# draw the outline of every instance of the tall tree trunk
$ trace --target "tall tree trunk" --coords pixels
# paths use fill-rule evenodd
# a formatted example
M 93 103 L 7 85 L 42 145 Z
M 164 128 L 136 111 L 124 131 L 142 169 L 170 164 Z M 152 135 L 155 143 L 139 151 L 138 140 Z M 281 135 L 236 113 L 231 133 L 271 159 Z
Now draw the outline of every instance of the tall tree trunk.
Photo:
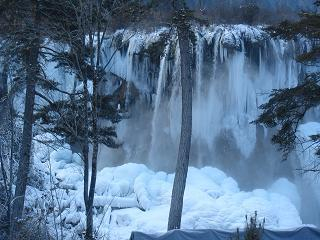
M 183 204 L 183 199 L 188 169 L 191 140 L 192 126 L 192 85 L 191 62 L 192 57 L 189 38 L 189 24 L 186 15 L 186 11 L 180 8 L 176 15 L 177 19 L 177 27 L 179 43 L 181 63 L 181 76 L 182 98 L 182 114 L 181 129 L 179 149 L 177 162 L 174 181 L 172 192 L 171 203 L 168 224 L 168 230 L 176 229 L 180 229 Z
M 94 62 L 94 45 L 93 41 L 94 37 L 94 30 L 90 32 L 90 41 L 91 49 L 90 63 L 94 70 L 93 83 L 92 109 L 92 133 L 93 149 L 92 156 L 91 175 L 90 186 L 88 198 L 87 226 L 86 234 L 86 238 L 89 240 L 94 239 L 93 232 L 93 205 L 95 189 L 97 174 L 97 162 L 99 146 L 98 125 L 98 84 L 100 80 L 99 67 L 100 69 L 100 58 L 101 44 L 100 40 L 101 22 L 100 24 L 101 13 L 100 9 L 101 5 L 101 1 L 98 1 L 97 10 L 97 17 L 98 21 L 97 26 L 97 53 L 96 62 Z M 92 9 L 92 2 L 91 4 L 91 11 Z
M 85 108 L 84 111 L 84 140 L 82 149 L 84 165 L 84 201 L 86 209 L 86 216 L 90 215 L 90 208 L 88 199 L 89 185 L 89 119 L 88 104 L 89 99 L 89 95 L 87 83 L 87 79 L 84 79 L 84 103 L 83 103 Z M 86 230 L 86 236 L 87 234 L 87 228 Z M 87 224 L 88 226 L 88 221 Z
M 6 60 L 6 58 L 3 63 L 2 62 L 3 66 L 3 67 L 1 75 L 0 86 L 0 102 L 3 99 L 8 92 L 8 64 Z M 5 105 L 5 102 L 2 104 Z
M 22 139 L 22 144 L 17 176 L 16 184 L 15 195 L 13 202 L 12 217 L 13 221 L 13 225 L 15 225 L 16 220 L 22 217 L 24 205 L 25 194 L 28 181 L 28 177 L 30 166 L 30 160 L 32 140 L 33 114 L 35 98 L 35 93 L 36 79 L 38 74 L 39 66 L 38 59 L 40 42 L 39 35 L 37 28 L 40 21 L 39 5 L 37 0 L 32 0 L 32 24 L 31 28 L 32 30 L 33 38 L 30 43 L 28 43 L 25 51 L 26 79 L 26 94 L 25 99 L 24 120 Z
M 12 203 L 11 205 L 13 193 L 13 184 L 14 178 L 13 171 L 14 163 L 15 143 L 14 138 L 15 140 L 15 131 L 14 127 L 15 123 L 14 109 L 13 102 L 13 98 L 11 95 L 8 100 L 9 109 L 10 117 L 10 154 L 9 173 L 9 195 L 7 213 L 7 219 L 9 219 L 9 223 L 12 224 L 11 217 Z M 11 226 L 10 229 L 10 234 L 9 234 L 11 237 Z
M 93 80 L 93 95 L 92 108 L 93 106 L 92 113 L 92 132 L 93 148 L 92 157 L 91 174 L 90 187 L 88 197 L 87 207 L 86 232 L 86 239 L 90 240 L 93 239 L 93 206 L 95 187 L 96 183 L 97 171 L 98 145 L 97 121 L 97 80 L 96 75 Z
M 83 98 L 84 116 L 84 139 L 82 149 L 84 165 L 84 201 L 86 209 L 86 216 L 90 215 L 90 208 L 88 199 L 89 185 L 89 109 L 88 111 L 89 98 L 88 83 L 87 74 L 85 73 L 83 77 L 84 94 Z M 86 230 L 86 236 L 87 234 L 87 228 Z
M 8 90 L 8 59 L 7 60 L 6 57 L 2 63 L 3 67 L 2 72 L 0 76 L 0 109 L 1 107 L 0 115 L 0 119 L 6 119 L 6 122 L 8 122 L 7 120 L 8 106 L 8 96 L 7 98 Z M 4 122 L 0 123 L 3 124 L 4 124 Z
M 72 47 L 71 47 L 74 58 L 75 56 L 76 62 L 77 77 L 83 84 L 83 96 L 82 100 L 83 122 L 83 128 L 84 132 L 83 135 L 83 139 L 81 139 L 81 146 L 82 158 L 84 166 L 84 187 L 83 196 L 86 212 L 87 215 L 88 211 L 88 205 L 87 207 L 88 199 L 89 173 L 89 112 L 88 108 L 89 102 L 89 97 L 88 83 L 87 70 L 85 66 L 85 59 L 86 55 L 85 50 L 86 49 L 85 42 L 85 36 L 84 27 L 79 19 L 78 26 L 79 36 L 74 36 L 72 40 L 74 41 Z M 71 96 L 71 101 L 75 101 L 75 96 Z M 83 14 L 83 10 L 81 7 L 79 11 Z M 74 89 L 75 91 L 75 84 Z M 79 6 L 82 7 L 82 5 Z

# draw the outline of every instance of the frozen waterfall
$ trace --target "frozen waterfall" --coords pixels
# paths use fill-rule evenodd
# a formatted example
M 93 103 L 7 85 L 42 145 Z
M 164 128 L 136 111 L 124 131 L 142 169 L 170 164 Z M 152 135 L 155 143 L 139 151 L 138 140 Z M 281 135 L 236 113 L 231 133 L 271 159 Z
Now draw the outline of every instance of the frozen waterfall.
M 240 190 L 250 192 L 254 189 L 271 189 L 289 198 L 298 210 L 303 222 L 320 225 L 320 218 L 313 209 L 318 209 L 320 205 L 319 183 L 310 184 L 310 178 L 302 177 L 296 173 L 295 169 L 299 168 L 301 154 L 294 155 L 289 161 L 281 162 L 281 155 L 269 141 L 274 131 L 251 123 L 259 114 L 259 106 L 268 100 L 268 95 L 272 89 L 296 86 L 303 77 L 305 69 L 293 59 L 297 53 L 305 51 L 310 45 L 304 39 L 289 41 L 272 38 L 259 27 L 240 25 L 213 25 L 205 27 L 194 26 L 192 40 L 193 59 L 192 63 L 193 75 L 193 127 L 190 160 L 191 167 L 201 168 L 212 167 L 220 169 L 238 183 Z M 119 149 L 111 149 L 101 146 L 99 154 L 99 167 L 101 171 L 107 166 L 117 167 L 127 163 L 141 163 L 160 176 L 160 171 L 172 173 L 175 167 L 179 143 L 181 114 L 180 59 L 177 37 L 172 29 L 160 28 L 150 32 L 142 31 L 119 30 L 108 37 L 104 43 L 102 64 L 106 65 L 107 75 L 99 91 L 107 95 L 114 95 L 115 105 L 122 111 L 127 111 L 129 118 L 121 121 L 117 126 L 118 137 L 123 144 Z M 74 75 L 56 68 L 53 62 L 47 66 L 47 75 L 60 81 L 65 91 L 71 91 L 75 86 L 81 90 L 81 82 L 73 85 Z M 308 115 L 308 121 L 316 121 L 313 112 Z M 294 183 L 291 189 L 287 189 L 286 181 Z M 298 189 L 298 196 L 292 194 L 292 188 Z
M 270 186 L 275 179 L 285 177 L 293 181 L 301 189 L 305 188 L 304 182 L 295 173 L 297 161 L 281 162 L 281 155 L 270 142 L 272 131 L 249 123 L 259 115 L 258 106 L 267 101 L 271 89 L 292 87 L 298 84 L 304 72 L 304 68 L 293 59 L 295 55 L 306 50 L 308 43 L 302 39 L 298 41 L 286 41 L 272 38 L 260 28 L 243 25 L 215 25 L 207 27 L 194 27 L 193 50 L 194 95 L 193 100 L 193 124 L 192 143 L 190 159 L 191 165 L 198 167 L 213 166 L 221 169 L 236 179 L 242 187 L 249 189 Z M 124 141 L 123 148 L 114 150 L 103 149 L 100 154 L 100 158 L 107 158 L 106 164 L 114 166 L 129 162 L 144 163 L 152 169 L 173 172 L 175 165 L 180 133 L 181 101 L 179 75 L 180 69 L 179 48 L 176 37 L 168 37 L 169 29 L 163 28 L 150 32 L 118 31 L 111 36 L 104 48 L 105 62 L 110 61 L 109 69 L 119 80 L 129 82 L 135 93 L 128 89 L 126 98 L 133 99 L 128 107 L 131 118 L 122 121 L 118 127 L 119 138 Z M 319 222 L 306 207 L 302 206 L 307 222 Z M 301 191 L 302 199 L 314 199 L 315 195 L 313 191 Z M 319 206 L 317 201 L 310 202 Z
M 303 51 L 304 43 L 290 42 L 271 38 L 264 32 L 258 28 L 241 25 L 233 26 L 214 26 L 203 28 L 194 28 L 195 35 L 194 46 L 194 68 L 193 133 L 191 162 L 195 165 L 219 165 L 221 161 L 243 161 L 251 157 L 257 146 L 257 127 L 249 123 L 256 118 L 259 111 L 258 106 L 267 100 L 268 94 L 274 88 L 290 87 L 297 84 L 302 70 L 299 64 L 292 60 L 296 51 Z M 105 51 L 106 61 L 112 55 L 110 70 L 115 75 L 133 84 L 139 90 L 139 95 L 131 109 L 141 106 L 138 111 L 131 111 L 131 118 L 122 122 L 119 128 L 120 136 L 125 139 L 123 153 L 126 162 L 143 162 L 147 161 L 159 163 L 152 167 L 158 170 L 173 170 L 180 129 L 180 91 L 178 78 L 179 70 L 179 63 L 176 49 L 178 48 L 176 39 L 170 39 L 169 45 L 163 36 L 169 31 L 164 28 L 151 33 L 124 31 L 119 31 L 114 34 L 122 44 L 117 52 L 113 43 L 106 44 Z M 156 51 L 163 45 L 157 61 L 147 53 Z M 225 151 L 234 153 L 237 159 L 226 159 Z M 151 98 L 151 104 L 145 100 Z M 114 41 L 115 36 L 109 40 Z

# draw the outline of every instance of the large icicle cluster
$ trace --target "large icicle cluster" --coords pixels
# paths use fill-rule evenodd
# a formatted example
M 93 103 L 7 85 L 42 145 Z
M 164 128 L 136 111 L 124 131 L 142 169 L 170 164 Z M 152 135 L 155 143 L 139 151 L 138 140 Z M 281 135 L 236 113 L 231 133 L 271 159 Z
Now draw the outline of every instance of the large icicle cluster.
M 294 61 L 295 52 L 304 50 L 307 46 L 306 42 L 285 41 L 278 39 L 273 39 L 259 27 L 240 25 L 216 25 L 205 27 L 193 27 L 194 36 L 192 40 L 194 55 L 194 72 L 193 125 L 192 164 L 199 166 L 216 163 L 229 157 L 223 152 L 216 151 L 221 150 L 220 143 L 225 142 L 229 152 L 238 155 L 239 161 L 250 158 L 257 147 L 257 133 L 255 125 L 250 124 L 259 114 L 258 106 L 266 101 L 268 93 L 273 89 L 278 88 L 291 87 L 296 85 L 302 72 L 301 66 Z M 108 68 L 119 80 L 106 85 L 105 93 L 114 89 L 124 81 L 128 82 L 126 94 L 126 104 L 135 97 L 135 103 L 139 102 L 139 108 L 132 106 L 131 119 L 122 122 L 120 128 L 120 136 L 124 139 L 123 156 L 125 162 L 138 162 L 145 158 L 152 168 L 162 170 L 173 169 L 172 161 L 175 157 L 179 133 L 181 103 L 179 78 L 180 70 L 179 48 L 173 31 L 168 38 L 169 29 L 163 28 L 150 32 L 135 32 L 127 30 L 119 30 L 109 38 L 104 48 L 104 62 L 109 63 Z M 134 96 L 130 94 L 132 86 L 140 92 Z M 165 160 L 156 158 L 166 151 Z M 131 136 L 138 136 L 138 139 L 130 140 Z M 266 151 L 261 147 L 260 152 Z M 141 122 L 143 128 L 139 127 Z

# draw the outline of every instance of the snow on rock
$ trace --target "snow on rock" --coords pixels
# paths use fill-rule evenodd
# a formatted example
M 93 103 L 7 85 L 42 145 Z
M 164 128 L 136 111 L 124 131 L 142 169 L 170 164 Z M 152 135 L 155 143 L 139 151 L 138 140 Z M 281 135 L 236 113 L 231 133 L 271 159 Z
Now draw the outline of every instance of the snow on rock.
M 297 227 L 302 224 L 297 210 L 299 197 L 293 184 L 286 179 L 280 179 L 273 184 L 269 190 L 257 189 L 250 192 L 241 191 L 235 180 L 216 168 L 210 167 L 199 168 L 190 167 L 185 192 L 182 223 L 182 228 L 188 229 L 211 228 L 230 230 L 234 230 L 238 227 L 243 227 L 245 223 L 245 215 L 252 215 L 256 210 L 260 219 L 265 218 L 265 228 L 279 229 Z M 163 172 L 154 172 L 141 164 L 130 163 L 120 166 L 101 169 L 98 173 L 94 204 L 94 226 L 99 229 L 99 234 L 107 235 L 112 239 L 128 239 L 132 230 L 136 230 L 151 233 L 166 231 L 174 175 Z M 48 157 L 49 163 L 34 160 L 37 165 L 41 164 L 45 166 L 51 166 L 51 175 L 48 170 L 44 188 L 48 191 L 41 191 L 34 188 L 28 188 L 30 192 L 29 196 L 28 207 L 44 209 L 46 205 L 52 205 L 50 193 L 50 188 L 52 183 L 59 187 L 54 191 L 56 218 L 64 227 L 65 239 L 70 239 L 83 231 L 85 224 L 85 209 L 83 201 L 83 167 L 79 160 L 79 156 L 72 153 L 69 146 L 53 150 Z M 52 176 L 51 182 L 48 176 Z
M 267 34 L 262 30 L 262 27 L 254 27 L 241 24 L 236 25 L 213 25 L 202 29 L 205 38 L 207 42 L 211 42 L 215 36 L 219 36 L 219 40 L 223 46 L 232 48 L 241 49 L 241 38 L 244 38 L 254 43 L 259 42 L 267 38 Z
M 63 147 L 65 148 L 61 148 L 52 152 L 50 155 L 50 158 L 56 160 L 54 161 L 59 162 L 62 161 L 64 165 L 65 164 L 72 162 L 73 155 L 71 150 L 67 148 L 69 147 L 67 146 Z

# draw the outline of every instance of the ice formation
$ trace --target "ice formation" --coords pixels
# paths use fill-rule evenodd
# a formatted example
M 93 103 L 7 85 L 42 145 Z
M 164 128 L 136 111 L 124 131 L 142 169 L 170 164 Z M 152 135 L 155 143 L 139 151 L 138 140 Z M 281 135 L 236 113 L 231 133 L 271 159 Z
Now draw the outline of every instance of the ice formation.
M 269 189 L 257 189 L 250 191 L 241 191 L 236 181 L 217 168 L 209 167 L 198 168 L 190 167 L 188 176 L 183 209 L 182 228 L 189 229 L 213 228 L 230 230 L 234 230 L 238 227 L 242 228 L 245 223 L 245 215 L 252 215 L 256 210 L 260 219 L 265 218 L 265 227 L 272 229 L 287 229 L 301 226 L 302 222 L 294 202 L 288 199 L 292 196 L 298 196 L 297 190 L 292 183 L 285 179 L 280 179 Z M 132 230 L 136 230 L 148 233 L 165 232 L 168 216 L 172 186 L 174 175 L 163 172 L 154 172 L 142 164 L 129 163 L 116 167 L 108 167 L 101 169 L 98 173 L 94 205 L 94 223 L 99 232 L 99 236 L 110 236 L 110 239 L 128 239 Z M 36 171 L 41 172 L 44 179 L 44 188 L 40 190 L 33 187 L 28 187 L 27 202 L 27 208 L 48 211 L 48 218 L 53 229 L 53 217 L 57 223 L 63 225 L 64 234 L 70 238 L 82 232 L 85 225 L 85 219 L 83 199 L 83 169 L 78 155 L 71 152 L 70 147 L 66 143 L 63 147 L 53 150 L 49 147 L 35 141 L 35 148 L 37 152 L 34 164 Z M 48 210 L 48 205 L 55 209 L 55 215 Z M 41 136 L 44 140 L 47 136 Z
M 215 25 L 207 27 L 194 27 L 194 37 L 195 74 L 193 105 L 193 130 L 191 159 L 183 213 L 182 228 L 213 228 L 233 230 L 244 225 L 246 213 L 250 215 L 257 211 L 260 218 L 266 217 L 266 228 L 290 228 L 302 225 L 301 217 L 307 223 L 319 221 L 309 217 L 316 214 L 312 209 L 318 207 L 320 202 L 319 187 L 313 185 L 313 190 L 309 192 L 310 179 L 302 179 L 291 172 L 308 161 L 310 155 L 300 155 L 297 162 L 280 164 L 281 155 L 269 144 L 270 132 L 249 123 L 259 114 L 258 106 L 268 99 L 268 93 L 274 88 L 295 87 L 304 70 L 294 59 L 295 54 L 308 48 L 308 43 L 302 39 L 298 41 L 286 41 L 270 38 L 261 28 L 242 25 Z M 124 143 L 120 149 L 112 150 L 101 147 L 99 154 L 99 168 L 95 201 L 95 225 L 101 235 L 108 236 L 112 239 L 127 239 L 133 229 L 148 232 L 165 231 L 166 227 L 173 175 L 167 173 L 173 171 L 176 159 L 181 109 L 179 74 L 180 57 L 175 37 L 169 39 L 163 38 L 169 29 L 163 28 L 150 32 L 136 32 L 120 30 L 111 36 L 104 47 L 103 63 L 111 62 L 107 67 L 108 81 L 103 83 L 100 90 L 107 94 L 112 94 L 126 82 L 126 91 L 124 102 L 116 103 L 119 109 L 129 111 L 131 118 L 121 121 L 117 128 L 118 136 Z M 44 184 L 42 189 L 29 186 L 27 207 L 31 209 L 46 209 L 50 206 L 56 209 L 56 214 L 49 213 L 49 222 L 63 223 L 65 233 L 71 238 L 83 230 L 85 225 L 81 159 L 67 144 L 57 149 L 49 149 L 35 141 L 34 156 L 35 171 Z M 72 74 L 60 72 L 51 64 L 46 69 L 48 76 L 60 81 L 63 88 L 68 91 L 74 87 Z M 302 136 L 309 138 L 304 129 L 310 129 L 301 125 Z M 306 202 L 311 199 L 315 199 L 311 209 Z M 76 83 L 77 89 L 81 89 L 81 83 Z M 67 78 L 69 86 L 63 85 Z
M 266 101 L 268 93 L 275 88 L 291 87 L 296 85 L 303 70 L 300 65 L 295 62 L 293 57 L 297 51 L 302 51 L 308 46 L 305 41 L 286 41 L 271 38 L 259 27 L 240 25 L 214 25 L 207 27 L 193 27 L 194 41 L 195 72 L 193 112 L 192 164 L 199 167 L 206 165 L 225 166 L 222 162 L 233 154 L 238 156 L 237 162 L 252 158 L 258 143 L 257 138 L 264 138 L 263 134 L 259 133 L 256 126 L 249 123 L 259 114 L 258 106 Z M 157 170 L 173 171 L 179 135 L 179 131 L 181 104 L 179 76 L 179 56 L 178 45 L 175 37 L 165 37 L 169 30 L 164 28 L 151 32 L 138 32 L 119 30 L 105 44 L 103 62 L 110 62 L 108 70 L 119 79 L 112 84 L 106 84 L 104 92 L 109 92 L 126 81 L 138 91 L 138 95 L 127 90 L 126 103 L 131 103 L 130 107 L 126 106 L 131 114 L 131 118 L 120 123 L 118 130 L 120 138 L 124 140 L 124 147 L 115 156 L 115 160 L 120 155 L 124 162 L 142 162 Z M 225 151 L 219 146 L 223 143 L 229 149 Z M 156 158 L 166 152 L 165 160 Z M 158 56 L 158 60 L 154 60 L 153 54 Z M 273 159 L 263 159 L 263 161 L 273 161 Z M 266 151 L 262 147 L 259 152 Z

